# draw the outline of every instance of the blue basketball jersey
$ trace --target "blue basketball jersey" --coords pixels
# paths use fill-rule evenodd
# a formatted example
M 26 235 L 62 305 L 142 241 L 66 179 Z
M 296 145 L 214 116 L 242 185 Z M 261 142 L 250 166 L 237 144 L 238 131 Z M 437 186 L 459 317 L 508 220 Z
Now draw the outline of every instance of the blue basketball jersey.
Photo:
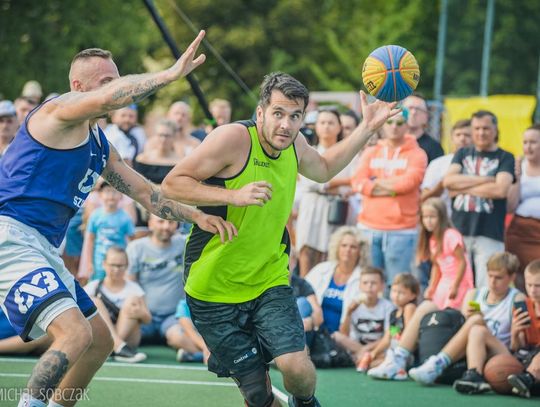
M 0 161 L 0 215 L 9 216 L 35 229 L 56 247 L 60 246 L 67 229 L 70 220 L 82 205 L 105 167 L 109 156 L 109 147 L 107 139 L 101 129 L 96 125 L 94 129 L 89 128 L 89 141 L 77 147 L 63 150 L 47 147 L 32 137 L 27 127 L 28 119 L 39 107 L 28 116 L 18 131 L 13 141 Z

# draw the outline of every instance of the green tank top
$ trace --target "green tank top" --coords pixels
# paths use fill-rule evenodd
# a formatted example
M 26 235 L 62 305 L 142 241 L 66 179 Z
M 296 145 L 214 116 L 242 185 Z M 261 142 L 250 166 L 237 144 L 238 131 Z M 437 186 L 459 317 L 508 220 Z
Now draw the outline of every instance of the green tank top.
M 192 297 L 202 301 L 226 303 L 239 303 L 252 300 L 271 287 L 290 284 L 288 269 L 290 244 L 286 226 L 292 208 L 295 192 L 298 167 L 294 145 L 282 151 L 276 159 L 267 155 L 260 144 L 255 123 L 251 121 L 241 122 L 248 128 L 251 141 L 250 153 L 243 169 L 236 176 L 229 178 L 209 178 L 205 183 L 231 189 L 238 189 L 249 183 L 257 181 L 268 181 L 272 186 L 272 199 L 263 206 L 234 207 L 229 205 L 217 207 L 199 207 L 203 212 L 220 216 L 234 224 L 238 230 L 238 236 L 231 242 L 222 245 L 219 236 L 203 231 L 194 224 L 186 245 L 185 266 L 185 291 Z

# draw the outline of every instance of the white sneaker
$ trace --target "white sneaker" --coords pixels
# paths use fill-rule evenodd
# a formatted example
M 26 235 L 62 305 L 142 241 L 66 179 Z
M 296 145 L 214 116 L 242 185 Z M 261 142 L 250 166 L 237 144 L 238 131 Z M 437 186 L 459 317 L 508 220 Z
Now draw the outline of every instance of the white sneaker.
M 421 365 L 415 368 L 409 369 L 409 376 L 414 380 L 424 385 L 432 385 L 435 381 L 440 375 L 444 369 L 442 363 L 436 355 L 432 355 Z
M 376 379 L 389 380 L 406 380 L 408 376 L 404 368 L 399 365 L 395 360 L 392 352 L 387 352 L 385 359 L 380 365 L 367 371 L 367 375 L 371 377 Z

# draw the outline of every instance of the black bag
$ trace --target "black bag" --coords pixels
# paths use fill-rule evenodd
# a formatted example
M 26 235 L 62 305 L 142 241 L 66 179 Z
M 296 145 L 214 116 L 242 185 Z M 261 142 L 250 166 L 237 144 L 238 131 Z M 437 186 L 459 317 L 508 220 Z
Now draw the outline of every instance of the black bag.
M 418 344 L 418 356 L 420 364 L 424 363 L 429 357 L 438 353 L 459 330 L 465 321 L 465 319 L 461 312 L 451 308 L 446 309 L 429 313 L 423 317 L 420 324 Z M 445 384 L 453 384 L 454 381 L 460 378 L 467 368 L 466 359 L 461 359 L 445 369 L 443 373 L 435 382 Z
M 102 290 L 103 280 L 98 283 L 96 290 L 96 294 L 95 296 L 101 300 L 105 306 L 108 312 L 110 317 L 113 324 L 116 324 L 121 309 L 117 307 L 115 303 L 104 294 Z
M 352 358 L 346 350 L 337 344 L 331 336 L 327 329 L 322 328 L 314 332 L 314 335 L 312 345 L 310 349 L 310 356 L 314 365 L 318 368 L 351 367 L 355 365 Z
M 346 224 L 349 206 L 348 200 L 344 198 L 337 196 L 331 196 L 329 198 L 328 219 L 328 223 L 332 225 L 342 225 Z

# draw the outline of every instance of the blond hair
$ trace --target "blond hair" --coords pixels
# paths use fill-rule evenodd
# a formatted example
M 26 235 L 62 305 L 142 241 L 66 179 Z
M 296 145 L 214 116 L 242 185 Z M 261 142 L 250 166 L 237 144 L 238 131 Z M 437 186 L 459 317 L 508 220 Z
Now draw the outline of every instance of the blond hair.
M 369 258 L 368 250 L 368 244 L 362 237 L 359 231 L 356 227 L 348 226 L 343 226 L 339 228 L 331 235 L 329 243 L 328 256 L 329 260 L 338 262 L 338 253 L 340 244 L 344 237 L 348 235 L 353 237 L 357 242 L 360 248 L 358 261 L 357 265 L 363 266 Z
M 513 275 L 518 271 L 520 264 L 518 258 L 514 254 L 507 252 L 501 252 L 493 254 L 488 260 L 487 265 L 487 270 L 506 270 L 509 275 Z

